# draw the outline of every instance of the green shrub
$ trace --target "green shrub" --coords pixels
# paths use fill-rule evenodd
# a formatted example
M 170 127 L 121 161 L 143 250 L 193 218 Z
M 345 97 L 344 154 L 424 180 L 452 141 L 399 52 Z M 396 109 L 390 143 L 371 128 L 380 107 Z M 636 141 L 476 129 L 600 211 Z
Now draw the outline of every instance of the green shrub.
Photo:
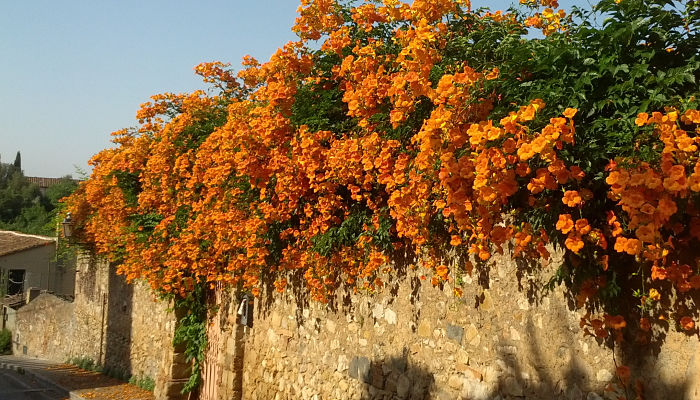
M 0 354 L 10 354 L 11 352 L 11 340 L 12 336 L 10 331 L 6 329 L 2 329 L 4 330 L 0 330 Z
M 133 376 L 129 379 L 129 383 L 136 386 L 148 391 L 153 391 L 155 386 L 155 380 L 148 376 L 143 376 L 139 377 L 137 376 Z
M 82 356 L 80 357 L 73 357 L 68 360 L 68 363 L 76 366 L 79 368 L 90 371 L 102 372 L 102 367 L 92 359 L 89 357 Z
M 129 371 L 125 368 L 121 367 L 106 367 L 102 372 L 106 375 L 119 380 L 124 381 L 130 381 L 130 375 Z

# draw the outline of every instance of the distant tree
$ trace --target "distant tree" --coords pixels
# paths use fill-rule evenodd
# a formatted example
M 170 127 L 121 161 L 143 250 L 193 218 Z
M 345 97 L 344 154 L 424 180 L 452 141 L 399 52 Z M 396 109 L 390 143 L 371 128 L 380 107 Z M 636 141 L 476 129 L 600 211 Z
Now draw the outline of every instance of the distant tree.
M 2 163 L 0 161 L 0 189 L 7 187 L 8 182 L 11 180 L 11 177 L 15 171 L 15 169 L 13 165 Z
M 47 211 L 45 207 L 42 204 L 36 203 L 22 209 L 19 214 L 8 227 L 12 230 L 35 234 L 48 235 L 55 235 L 56 226 L 51 222 L 52 220 L 53 211 Z
M 67 175 L 62 177 L 60 182 L 51 186 L 47 188 L 45 195 L 46 200 L 50 203 L 52 210 L 60 206 L 60 200 L 63 198 L 68 196 L 76 190 L 78 186 L 77 182 L 73 179 L 71 175 Z
M 47 235 L 54 235 L 56 229 L 54 220 L 61 207 L 60 200 L 70 194 L 77 188 L 77 184 L 70 175 L 64 176 L 59 183 L 48 188 L 45 194 L 41 193 L 38 186 L 29 182 L 21 170 L 21 157 L 18 151 L 15 162 L 11 164 L 0 163 L 0 229 L 18 231 L 27 233 Z
M 18 150 L 15 159 L 13 166 L 18 170 L 21 170 L 21 155 L 19 151 Z
M 0 222 L 7 224 L 11 224 L 21 213 L 23 208 L 28 208 L 41 201 L 41 194 L 37 185 L 31 183 L 24 177 L 23 173 L 12 165 L 6 164 L 0 164 Z

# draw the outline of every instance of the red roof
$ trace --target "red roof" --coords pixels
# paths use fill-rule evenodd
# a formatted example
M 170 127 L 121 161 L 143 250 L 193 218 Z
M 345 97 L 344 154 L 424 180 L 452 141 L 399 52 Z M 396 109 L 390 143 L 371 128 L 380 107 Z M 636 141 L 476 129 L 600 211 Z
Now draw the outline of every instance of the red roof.
M 25 177 L 30 183 L 37 184 L 41 188 L 47 188 L 54 185 L 62 182 L 65 178 L 57 178 L 37 177 Z M 74 182 L 78 182 L 78 180 L 72 179 Z
M 55 245 L 57 239 L 55 238 L 43 236 L 26 234 L 9 231 L 0 231 L 0 256 L 4 256 L 37 247 L 49 245 Z

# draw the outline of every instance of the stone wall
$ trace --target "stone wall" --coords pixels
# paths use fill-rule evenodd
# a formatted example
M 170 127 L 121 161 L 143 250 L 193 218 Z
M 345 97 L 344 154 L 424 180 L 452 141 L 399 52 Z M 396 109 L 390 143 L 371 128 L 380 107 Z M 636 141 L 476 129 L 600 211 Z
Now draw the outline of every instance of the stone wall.
M 76 277 L 75 299 L 72 303 L 49 294 L 43 294 L 17 311 L 16 335 L 19 339 L 15 346 L 15 353 L 62 362 L 75 357 L 88 357 L 112 372 L 141 377 L 146 376 L 156 380 L 159 390 L 168 391 L 172 385 L 173 359 L 168 360 L 168 352 L 173 353 L 172 340 L 175 324 L 175 315 L 168 310 L 169 303 L 156 301 L 149 287 L 141 283 L 128 286 L 122 276 L 116 274 L 114 266 L 87 253 L 79 255 Z
M 75 329 L 75 322 L 72 317 L 75 304 L 50 294 L 45 293 L 40 295 L 28 304 L 15 311 L 15 324 L 13 334 L 13 353 L 36 357 L 49 358 L 55 360 L 66 361 L 69 356 L 68 350 L 72 337 L 72 333 Z
M 647 399 L 700 399 L 700 349 L 697 336 L 687 336 L 670 328 L 661 347 L 626 348 L 613 350 L 584 335 L 578 324 L 582 313 L 573 309 L 570 299 L 561 288 L 539 298 L 545 278 L 553 272 L 550 266 L 541 276 L 528 275 L 511 260 L 506 259 L 493 265 L 490 272 L 477 277 L 464 276 L 458 278 L 464 289 L 463 297 L 454 297 L 450 284 L 436 288 L 420 276 L 421 272 L 408 269 L 400 282 L 375 293 L 341 293 L 335 303 L 327 305 L 309 302 L 302 296 L 294 293 L 265 295 L 257 302 L 253 328 L 244 328 L 234 326 L 235 306 L 223 308 L 219 317 L 226 321 L 217 351 L 223 352 L 218 366 L 219 398 L 253 399 L 587 399 L 616 398 L 618 394 L 605 389 L 615 381 L 616 361 L 630 366 L 634 377 L 642 380 Z
M 397 282 L 374 292 L 341 292 L 331 304 L 312 303 L 302 292 L 265 293 L 255 301 L 253 327 L 237 325 L 238 294 L 219 290 L 208 327 L 209 343 L 203 374 L 205 379 L 200 394 L 201 399 L 339 399 L 613 399 L 619 394 L 606 389 L 615 382 L 616 362 L 631 366 L 634 378 L 643 380 L 646 399 L 700 399 L 700 348 L 698 337 L 679 333 L 670 325 L 660 346 L 624 347 L 613 350 L 582 334 L 579 324 L 582 312 L 572 307 L 572 299 L 562 287 L 542 296 L 545 280 L 551 276 L 555 262 L 538 274 L 505 258 L 477 276 L 453 276 L 465 293 L 455 298 L 451 284 L 434 288 L 419 269 L 404 268 L 399 274 L 400 280 L 385 275 L 384 282 Z M 108 264 L 83 254 L 79 263 L 75 302 L 69 302 L 44 293 L 17 312 L 18 353 L 61 361 L 77 356 L 87 356 L 108 367 L 156 378 L 156 399 L 182 398 L 179 392 L 189 374 L 182 348 L 171 346 L 176 316 L 166 310 L 167 304 L 155 302 L 147 286 L 126 284 Z

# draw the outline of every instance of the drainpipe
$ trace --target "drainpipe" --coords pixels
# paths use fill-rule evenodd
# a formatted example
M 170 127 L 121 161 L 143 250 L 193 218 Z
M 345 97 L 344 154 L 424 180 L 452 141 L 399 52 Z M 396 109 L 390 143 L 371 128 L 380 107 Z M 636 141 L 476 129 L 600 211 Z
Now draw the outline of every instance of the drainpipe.
M 102 310 L 101 324 L 100 339 L 100 345 L 98 361 L 99 365 L 104 366 L 103 361 L 103 347 L 106 347 L 106 343 L 104 343 L 105 320 L 105 310 L 107 301 L 107 297 L 106 293 L 103 293 Z

